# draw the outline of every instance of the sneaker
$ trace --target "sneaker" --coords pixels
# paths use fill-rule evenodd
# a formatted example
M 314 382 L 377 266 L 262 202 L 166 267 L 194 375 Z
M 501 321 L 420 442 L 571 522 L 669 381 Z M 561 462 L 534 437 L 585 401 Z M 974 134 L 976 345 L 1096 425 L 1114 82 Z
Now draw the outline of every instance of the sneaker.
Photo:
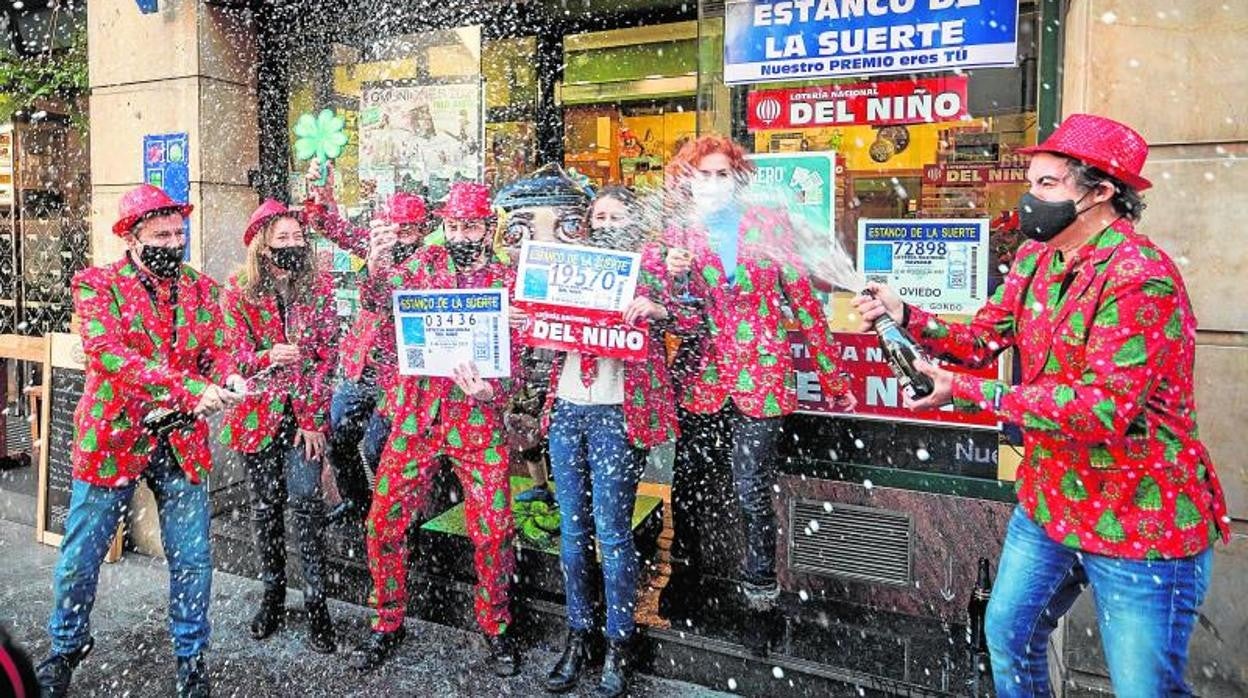
M 515 497 L 516 503 L 529 503 L 537 501 L 541 501 L 549 506 L 556 506 L 556 501 L 554 496 L 547 485 L 539 485 L 519 493 Z

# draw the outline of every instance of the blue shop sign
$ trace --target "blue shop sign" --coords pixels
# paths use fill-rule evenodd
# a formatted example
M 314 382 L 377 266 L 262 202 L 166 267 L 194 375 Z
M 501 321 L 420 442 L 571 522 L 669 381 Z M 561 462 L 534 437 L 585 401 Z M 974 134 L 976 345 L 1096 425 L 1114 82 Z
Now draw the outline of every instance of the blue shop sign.
M 906 73 L 928 73 L 973 68 L 1015 66 L 1017 59 L 1018 0 L 728 0 L 725 11 L 724 82 L 735 84 Z

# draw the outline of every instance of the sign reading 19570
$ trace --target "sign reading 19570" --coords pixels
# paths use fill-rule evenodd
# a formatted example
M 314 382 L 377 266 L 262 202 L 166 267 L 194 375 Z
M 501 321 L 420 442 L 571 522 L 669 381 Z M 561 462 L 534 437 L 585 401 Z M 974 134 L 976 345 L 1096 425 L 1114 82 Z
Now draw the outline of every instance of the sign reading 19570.
M 604 311 L 623 311 L 633 299 L 639 274 L 640 257 L 637 253 L 620 252 L 589 247 L 525 240 L 521 247 L 516 300 Z

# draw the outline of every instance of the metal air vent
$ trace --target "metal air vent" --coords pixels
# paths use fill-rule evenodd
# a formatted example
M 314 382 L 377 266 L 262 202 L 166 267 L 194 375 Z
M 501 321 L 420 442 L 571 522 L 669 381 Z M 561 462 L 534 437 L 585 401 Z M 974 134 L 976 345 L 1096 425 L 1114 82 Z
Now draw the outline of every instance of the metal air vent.
M 792 500 L 790 504 L 789 543 L 790 567 L 797 571 L 893 585 L 909 585 L 912 581 L 912 557 L 913 523 L 909 514 L 889 510 L 809 500 Z

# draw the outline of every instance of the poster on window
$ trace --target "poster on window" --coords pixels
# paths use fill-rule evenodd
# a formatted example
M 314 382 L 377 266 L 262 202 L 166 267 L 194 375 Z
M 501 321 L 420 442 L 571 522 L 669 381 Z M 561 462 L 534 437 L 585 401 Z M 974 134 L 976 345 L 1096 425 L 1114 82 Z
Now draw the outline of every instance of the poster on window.
M 359 121 L 359 168 L 361 182 L 373 182 L 376 197 L 383 199 L 396 191 L 417 191 L 433 201 L 445 198 L 451 182 L 462 180 L 480 181 L 483 167 L 482 92 L 480 79 L 473 78 L 460 81 L 441 81 L 366 83 L 362 88 Z
M 858 229 L 857 265 L 867 281 L 887 284 L 906 302 L 935 313 L 974 314 L 987 300 L 989 237 L 987 219 L 860 219 Z

